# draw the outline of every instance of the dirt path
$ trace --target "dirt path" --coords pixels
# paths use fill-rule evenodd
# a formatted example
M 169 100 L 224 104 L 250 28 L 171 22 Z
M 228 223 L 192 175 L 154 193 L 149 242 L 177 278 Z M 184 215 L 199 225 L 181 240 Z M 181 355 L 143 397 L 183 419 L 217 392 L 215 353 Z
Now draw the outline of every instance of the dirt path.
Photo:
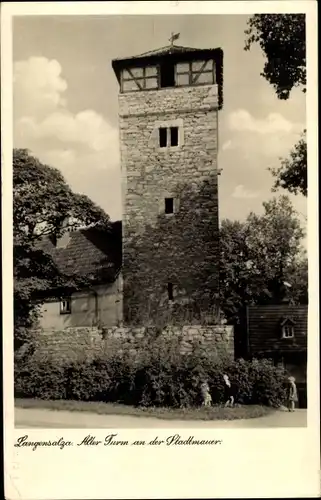
M 166 420 L 158 419 L 151 417 L 142 417 L 118 415 L 102 415 L 88 412 L 66 411 L 42 409 L 33 409 L 15 408 L 15 427 L 18 428 L 178 428 L 264 428 L 287 427 L 302 427 L 306 426 L 307 413 L 306 410 L 297 410 L 292 413 L 281 411 L 277 411 L 265 417 L 242 420 L 224 421 L 210 421 Z

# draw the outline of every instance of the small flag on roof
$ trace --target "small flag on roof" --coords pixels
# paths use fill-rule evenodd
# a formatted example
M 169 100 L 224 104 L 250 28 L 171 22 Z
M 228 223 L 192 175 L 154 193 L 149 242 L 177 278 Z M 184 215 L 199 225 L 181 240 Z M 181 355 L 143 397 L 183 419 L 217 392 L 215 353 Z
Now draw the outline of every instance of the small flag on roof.
M 180 33 L 175 33 L 177 34 L 172 33 L 170 38 L 169 40 L 171 43 L 172 46 L 174 44 L 172 43 L 180 37 Z

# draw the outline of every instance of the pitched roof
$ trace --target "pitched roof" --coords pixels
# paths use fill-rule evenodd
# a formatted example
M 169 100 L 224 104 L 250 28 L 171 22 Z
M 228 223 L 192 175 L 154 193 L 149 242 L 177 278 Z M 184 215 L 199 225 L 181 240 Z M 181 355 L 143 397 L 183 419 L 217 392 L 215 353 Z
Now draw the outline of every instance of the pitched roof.
M 213 58 L 218 62 L 222 61 L 223 57 L 222 49 L 218 48 L 203 49 L 187 47 L 175 45 L 169 45 L 137 55 L 113 59 L 112 66 L 118 78 L 119 78 L 119 71 L 124 67 L 128 66 L 133 66 L 141 64 L 152 64 L 157 63 L 160 59 L 167 58 L 175 59 L 175 61 L 180 60 L 203 59 L 208 59 Z
M 69 232 L 63 236 L 64 245 L 55 244 L 51 238 L 47 237 L 39 242 L 38 248 L 51 256 L 59 271 L 66 276 L 82 278 L 87 278 L 91 281 L 97 283 L 110 282 L 114 281 L 120 269 L 122 257 L 121 226 L 120 221 L 112 224 L 110 230 L 102 229 L 96 227 Z
M 127 60 L 132 59 L 136 59 L 155 56 L 161 56 L 175 54 L 179 54 L 193 52 L 199 52 L 206 51 L 210 50 L 211 51 L 216 49 L 204 49 L 187 47 L 183 46 L 173 45 L 168 45 L 163 47 L 142 53 L 138 55 L 124 58 L 117 58 L 113 60 L 118 61 L 125 59 Z
M 293 318 L 289 317 L 286 317 L 281 319 L 281 326 L 283 326 L 289 323 L 291 323 L 293 325 L 295 324 L 295 320 Z
M 123 69 L 145 66 L 152 65 L 159 65 L 166 61 L 175 64 L 182 62 L 187 62 L 195 60 L 208 60 L 212 59 L 215 61 L 216 71 L 216 81 L 218 85 L 218 91 L 219 109 L 223 108 L 223 50 L 220 48 L 203 49 L 187 47 L 176 45 L 169 45 L 137 55 L 124 58 L 117 58 L 112 60 L 112 67 L 119 82 L 121 81 L 121 73 Z

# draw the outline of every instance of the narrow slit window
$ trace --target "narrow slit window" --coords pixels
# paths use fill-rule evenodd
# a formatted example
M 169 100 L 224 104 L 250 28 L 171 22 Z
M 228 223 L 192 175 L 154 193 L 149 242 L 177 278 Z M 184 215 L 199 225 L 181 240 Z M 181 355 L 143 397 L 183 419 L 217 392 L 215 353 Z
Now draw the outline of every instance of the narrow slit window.
M 170 134 L 171 146 L 178 146 L 178 127 L 170 127 Z
M 168 62 L 163 64 L 160 67 L 160 87 L 162 88 L 171 87 L 175 86 L 175 75 L 174 64 Z
M 167 129 L 165 128 L 160 128 L 159 131 L 159 146 L 162 148 L 167 146 Z
M 174 199 L 172 198 L 165 198 L 165 214 L 173 214 L 174 212 Z
M 174 294 L 173 285 L 172 283 L 168 283 L 168 299 L 169 301 L 173 301 L 174 299 Z

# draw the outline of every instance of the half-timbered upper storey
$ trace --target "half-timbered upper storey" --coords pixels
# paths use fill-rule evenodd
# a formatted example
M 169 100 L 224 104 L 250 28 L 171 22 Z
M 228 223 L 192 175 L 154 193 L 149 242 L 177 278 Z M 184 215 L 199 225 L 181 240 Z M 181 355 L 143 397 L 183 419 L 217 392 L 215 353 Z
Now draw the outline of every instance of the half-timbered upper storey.
M 123 59 L 116 59 L 112 61 L 112 65 L 120 85 L 120 93 L 154 90 L 177 87 L 207 85 L 213 85 L 217 84 L 219 87 L 219 94 L 221 94 L 222 80 L 223 53 L 221 49 L 198 49 L 172 45 L 148 52 L 136 56 Z

